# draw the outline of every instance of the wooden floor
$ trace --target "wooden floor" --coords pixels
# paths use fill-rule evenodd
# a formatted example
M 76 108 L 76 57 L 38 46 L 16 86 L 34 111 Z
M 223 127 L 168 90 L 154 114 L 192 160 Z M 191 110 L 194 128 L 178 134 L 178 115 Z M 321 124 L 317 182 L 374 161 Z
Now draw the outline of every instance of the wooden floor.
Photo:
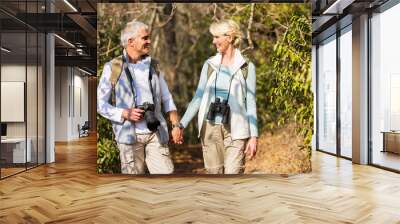
M 16 165 L 12 164 L 6 167 L 2 167 L 0 171 L 1 173 L 1 178 L 5 178 L 9 176 L 14 175 L 18 173 L 23 172 L 29 169 L 32 169 L 38 166 L 37 165 L 36 163 L 27 163 L 25 168 L 25 164 L 19 164 L 15 167 L 11 167 Z
M 17 173 L 25 171 L 27 169 L 24 167 L 10 168 L 6 167 L 8 168 L 1 168 L 1 178 L 3 178 Z
M 375 150 L 373 156 L 373 163 L 379 165 L 387 167 L 392 169 L 399 170 L 400 170 L 400 154 L 398 154 L 390 152 L 382 152 L 378 150 Z
M 264 175 L 232 177 L 206 177 L 202 176 L 180 177 L 144 177 L 97 175 L 95 167 L 96 155 L 95 138 L 85 138 L 85 140 L 57 146 L 57 163 L 39 167 L 21 174 L 0 181 L 0 223 L 173 223 L 317 223 L 400 223 L 400 175 L 372 167 L 353 165 L 348 161 L 317 152 L 313 155 L 313 172 L 309 174 L 297 175 L 286 177 L 278 175 Z

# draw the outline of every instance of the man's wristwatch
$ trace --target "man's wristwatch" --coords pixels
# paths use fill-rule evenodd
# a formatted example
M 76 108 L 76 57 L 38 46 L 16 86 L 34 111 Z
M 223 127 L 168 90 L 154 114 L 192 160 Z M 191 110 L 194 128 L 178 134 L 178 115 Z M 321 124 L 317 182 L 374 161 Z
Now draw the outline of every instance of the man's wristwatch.
M 172 129 L 178 127 L 176 128 L 184 129 L 183 125 L 180 123 L 175 123 L 177 124 L 172 124 Z

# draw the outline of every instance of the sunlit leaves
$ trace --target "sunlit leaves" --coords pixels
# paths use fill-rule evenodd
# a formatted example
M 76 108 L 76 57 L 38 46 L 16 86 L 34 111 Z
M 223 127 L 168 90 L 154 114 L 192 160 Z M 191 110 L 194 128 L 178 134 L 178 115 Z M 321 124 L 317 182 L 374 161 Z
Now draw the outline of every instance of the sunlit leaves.
M 275 46 L 272 60 L 274 68 L 274 74 L 272 77 L 274 85 L 272 89 L 273 101 L 271 101 L 272 107 L 281 112 L 278 117 L 278 125 L 282 125 L 287 122 L 294 121 L 298 126 L 297 130 L 304 138 L 304 145 L 300 148 L 308 150 L 309 155 L 310 154 L 313 123 L 313 96 L 311 88 L 311 23 L 305 16 L 294 16 L 291 20 L 290 25 L 286 32 Z

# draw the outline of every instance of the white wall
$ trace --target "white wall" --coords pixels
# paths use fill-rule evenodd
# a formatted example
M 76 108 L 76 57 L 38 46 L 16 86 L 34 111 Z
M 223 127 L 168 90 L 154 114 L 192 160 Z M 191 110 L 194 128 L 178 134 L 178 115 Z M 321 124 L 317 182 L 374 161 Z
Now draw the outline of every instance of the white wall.
M 24 63 L 24 65 L 12 64 L 3 64 L 1 67 L 1 81 L 14 81 L 25 82 L 26 68 Z M 10 137 L 25 137 L 25 122 L 7 122 L 7 136 Z M 1 108 L 1 110 L 7 110 L 7 108 Z
M 74 107 L 73 108 L 73 118 L 71 121 L 72 132 L 70 134 L 73 138 L 77 138 L 79 133 L 78 132 L 78 125 L 82 126 L 86 120 L 87 122 L 88 120 L 88 78 L 83 76 L 82 77 L 83 73 L 76 69 L 75 68 L 73 74 L 74 72 L 73 92 L 74 96 L 71 96 L 74 102 L 73 103 Z
M 88 119 L 88 78 L 81 72 L 78 69 L 70 67 L 56 67 L 56 77 L 55 106 L 56 132 L 55 141 L 67 141 L 79 138 L 78 134 L 78 124 L 82 126 Z
M 46 85 L 46 143 L 46 163 L 55 162 L 55 143 L 54 145 L 55 137 L 55 77 L 55 39 L 54 34 L 48 33 L 46 36 L 46 60 L 45 58 L 46 64 L 46 75 L 45 79 Z M 50 4 L 50 1 L 46 1 L 46 8 L 48 8 L 50 12 L 54 12 L 54 5 Z
M 69 117 L 68 110 L 68 102 L 69 98 L 68 93 L 68 86 L 69 82 L 68 69 L 67 67 L 56 67 L 55 70 L 55 127 L 55 141 L 64 141 L 68 140 L 68 115 Z
M 34 69 L 36 75 L 36 67 L 30 66 L 21 65 L 17 64 L 3 64 L 1 67 L 1 81 L 8 82 L 26 82 L 25 78 L 26 74 L 26 71 L 28 71 L 28 74 L 32 74 Z M 25 137 L 25 130 L 26 122 L 7 122 L 7 137 Z M 27 88 L 28 92 L 27 93 L 27 105 L 34 101 L 36 106 L 36 89 Z M 36 114 L 32 114 L 28 113 L 27 116 L 28 123 L 33 121 L 36 123 L 36 118 L 37 120 Z M 29 85 L 36 85 L 36 81 L 29 80 Z M 31 124 L 27 127 L 36 130 L 36 124 L 35 127 Z M 10 108 L 1 108 L 1 110 L 7 110 Z M 28 137 L 32 137 L 29 134 L 29 129 L 28 131 Z M 36 138 L 36 131 L 35 135 Z M 32 106 L 34 105 L 29 105 Z M 11 112 L 13 111 L 8 111 Z

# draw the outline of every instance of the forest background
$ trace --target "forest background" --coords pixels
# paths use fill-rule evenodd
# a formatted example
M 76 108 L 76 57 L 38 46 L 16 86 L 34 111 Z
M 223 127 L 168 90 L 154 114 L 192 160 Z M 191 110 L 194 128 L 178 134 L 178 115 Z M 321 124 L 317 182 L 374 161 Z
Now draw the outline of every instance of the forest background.
M 206 59 L 214 55 L 216 50 L 212 43 L 212 35 L 208 32 L 210 23 L 222 19 L 232 19 L 239 23 L 244 36 L 240 49 L 256 66 L 257 89 L 256 93 L 259 136 L 258 152 L 254 160 L 246 161 L 245 173 L 302 173 L 311 171 L 311 144 L 313 125 L 313 95 L 311 85 L 311 9 L 310 3 L 288 3 L 284 4 L 254 3 L 241 4 L 223 3 L 196 4 L 192 3 L 177 4 L 143 3 L 106 3 L 98 5 L 97 46 L 98 64 L 97 74 L 100 79 L 104 64 L 122 53 L 120 42 L 120 32 L 128 21 L 138 20 L 150 25 L 152 45 L 151 55 L 159 60 L 180 115 L 184 113 L 196 90 L 202 65 Z M 204 173 L 201 149 L 197 136 L 196 117 L 184 131 L 185 145 L 170 145 L 175 167 L 176 173 Z M 98 152 L 97 169 L 98 173 L 120 173 L 119 153 L 114 141 L 110 122 L 97 114 L 97 125 L 98 135 L 97 148 Z

